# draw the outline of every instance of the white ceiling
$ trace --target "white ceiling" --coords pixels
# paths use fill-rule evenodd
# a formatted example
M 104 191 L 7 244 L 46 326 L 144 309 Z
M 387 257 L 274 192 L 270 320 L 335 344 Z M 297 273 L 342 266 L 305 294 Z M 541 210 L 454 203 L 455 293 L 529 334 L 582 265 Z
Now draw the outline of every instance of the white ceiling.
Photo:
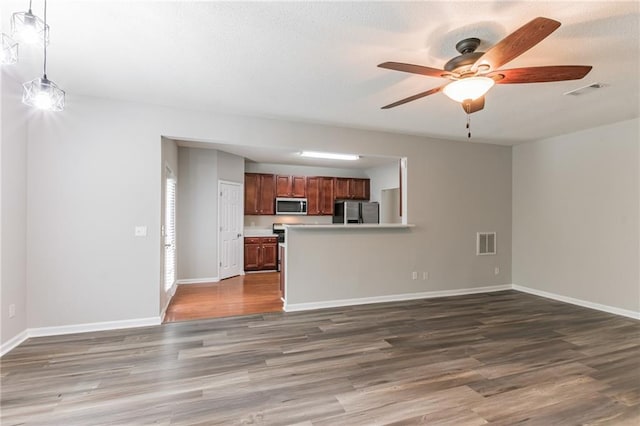
M 503 68 L 562 64 L 593 65 L 591 73 L 581 81 L 495 86 L 487 96 L 485 109 L 471 116 L 473 141 L 508 144 L 547 137 L 639 116 L 640 2 L 587 1 L 385 2 L 295 2 L 79 1 L 61 0 L 49 1 L 49 22 L 51 26 L 48 77 L 67 91 L 69 103 L 75 95 L 88 95 L 172 106 L 325 123 L 461 140 L 466 140 L 466 117 L 460 106 L 440 93 L 390 110 L 379 109 L 384 105 L 442 84 L 443 80 L 380 69 L 375 66 L 384 61 L 407 62 L 440 68 L 457 53 L 453 45 L 461 39 L 472 36 L 481 38 L 483 51 L 537 15 L 557 19 L 563 24 L 555 33 Z M 39 75 L 42 53 L 22 47 L 20 64 L 7 71 L 26 81 Z M 28 0 L 4 1 L 1 13 L 3 31 L 7 32 L 11 12 L 27 9 Z M 563 96 L 564 92 L 595 82 L 603 83 L 608 87 L 580 96 Z M 34 12 L 41 15 L 43 0 L 34 0 Z

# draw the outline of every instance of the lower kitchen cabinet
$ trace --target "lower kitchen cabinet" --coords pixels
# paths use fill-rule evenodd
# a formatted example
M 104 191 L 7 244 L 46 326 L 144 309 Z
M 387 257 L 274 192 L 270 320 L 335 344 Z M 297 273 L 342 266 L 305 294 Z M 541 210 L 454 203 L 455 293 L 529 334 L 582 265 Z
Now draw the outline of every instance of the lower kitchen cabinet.
M 277 270 L 277 265 L 278 241 L 277 237 L 245 237 L 244 246 L 244 271 Z

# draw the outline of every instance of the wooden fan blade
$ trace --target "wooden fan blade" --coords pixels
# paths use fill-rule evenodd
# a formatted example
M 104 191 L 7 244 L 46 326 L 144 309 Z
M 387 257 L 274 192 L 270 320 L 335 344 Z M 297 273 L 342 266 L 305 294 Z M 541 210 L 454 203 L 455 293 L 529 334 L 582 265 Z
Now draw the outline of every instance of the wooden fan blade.
M 486 97 L 482 96 L 474 100 L 466 100 L 461 103 L 461 105 L 464 111 L 468 114 L 470 114 L 478 111 L 483 109 L 485 104 L 485 98 Z
M 477 70 L 480 65 L 489 65 L 490 69 L 494 70 L 507 63 L 531 48 L 548 36 L 560 26 L 560 22 L 547 18 L 541 17 L 537 17 L 509 35 L 492 47 L 473 64 L 472 70 Z
M 449 74 L 444 70 L 410 64 L 395 62 L 385 62 L 378 65 L 378 67 L 393 70 L 422 75 L 434 77 L 441 77 Z
M 381 109 L 389 109 L 406 103 L 428 96 L 440 92 L 444 86 L 441 86 L 412 96 L 398 101 L 388 105 L 382 107 Z
M 511 84 L 528 83 L 549 82 L 581 79 L 590 72 L 592 66 L 565 65 L 561 66 L 552 66 L 530 67 L 499 70 L 487 74 L 488 77 L 493 78 L 497 84 Z

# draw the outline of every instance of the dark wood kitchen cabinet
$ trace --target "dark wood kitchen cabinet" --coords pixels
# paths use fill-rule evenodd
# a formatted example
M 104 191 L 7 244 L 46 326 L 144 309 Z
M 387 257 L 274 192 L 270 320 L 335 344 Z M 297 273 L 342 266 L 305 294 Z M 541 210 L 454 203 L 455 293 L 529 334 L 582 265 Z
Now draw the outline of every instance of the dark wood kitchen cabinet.
M 304 198 L 306 195 L 306 176 L 299 176 L 277 175 L 276 178 L 276 196 L 281 197 Z
M 334 209 L 334 203 L 335 199 L 334 194 L 334 178 L 330 177 L 307 177 L 307 185 L 308 215 L 333 215 Z
M 370 198 L 370 179 L 362 178 L 349 178 L 335 177 L 335 199 L 342 200 L 364 200 L 368 201 Z
M 278 242 L 277 237 L 245 237 L 244 242 L 244 271 L 273 270 L 277 269 Z
M 275 202 L 276 184 L 275 175 L 269 174 L 245 173 L 245 192 L 244 197 L 245 211 L 245 215 L 275 215 Z

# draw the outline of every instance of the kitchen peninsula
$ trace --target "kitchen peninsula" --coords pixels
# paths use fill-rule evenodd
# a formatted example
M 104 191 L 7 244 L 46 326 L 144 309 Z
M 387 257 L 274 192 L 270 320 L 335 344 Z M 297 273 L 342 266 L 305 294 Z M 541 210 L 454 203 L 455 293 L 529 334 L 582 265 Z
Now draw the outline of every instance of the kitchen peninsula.
M 381 272 L 378 266 L 391 262 L 408 265 L 407 270 L 411 268 L 411 259 L 401 258 L 399 247 L 404 244 L 414 225 L 406 224 L 329 224 L 325 225 L 285 225 L 287 242 L 281 245 L 284 266 L 281 270 L 281 288 L 283 295 L 285 311 L 291 311 L 383 301 L 400 292 L 391 285 L 387 287 L 377 287 L 370 284 L 379 280 Z M 386 280 L 390 284 L 396 282 L 397 278 L 390 273 Z

